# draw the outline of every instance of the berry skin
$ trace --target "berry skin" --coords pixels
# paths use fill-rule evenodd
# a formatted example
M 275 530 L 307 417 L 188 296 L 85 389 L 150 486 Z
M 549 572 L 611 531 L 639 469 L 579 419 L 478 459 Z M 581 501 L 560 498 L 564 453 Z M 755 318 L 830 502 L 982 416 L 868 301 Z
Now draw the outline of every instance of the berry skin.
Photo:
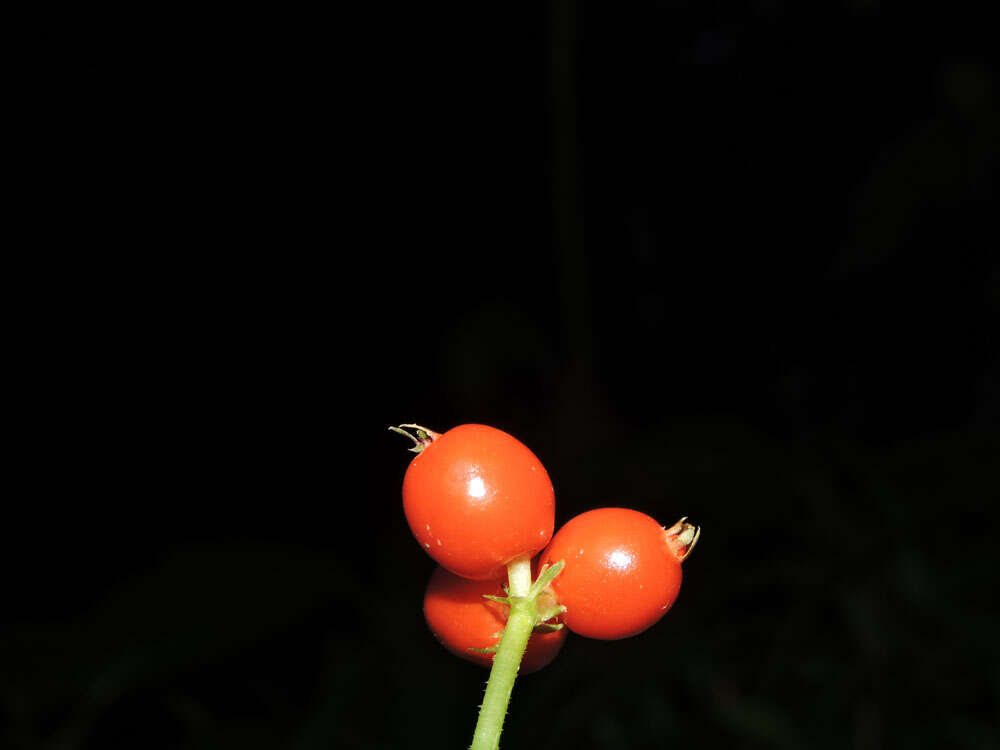
M 560 528 L 540 559 L 549 564 L 565 559 L 565 569 L 550 585 L 559 603 L 567 608 L 561 619 L 569 629 L 582 636 L 606 640 L 622 639 L 643 632 L 662 618 L 673 604 L 679 592 L 682 578 L 681 563 L 693 547 L 698 535 L 697 528 L 683 520 L 668 530 L 646 514 L 625 508 L 601 508 L 578 515 Z
M 554 493 L 551 481 L 541 462 L 525 445 L 501 430 L 479 424 L 466 424 L 439 435 L 432 432 L 408 467 L 403 484 L 404 511 L 411 530 L 423 549 L 441 566 L 461 577 L 480 580 L 493 580 L 503 575 L 507 563 L 519 556 L 533 557 L 549 543 L 554 527 Z
M 424 596 L 424 615 L 429 627 L 437 640 L 456 656 L 488 668 L 492 665 L 493 654 L 469 651 L 470 648 L 482 649 L 497 646 L 506 623 L 507 605 L 483 598 L 484 593 L 503 597 L 502 578 L 480 581 L 461 578 L 438 566 L 431 577 Z M 537 630 L 531 634 L 519 671 L 522 675 L 539 670 L 548 665 L 558 654 L 567 636 L 567 630 L 562 628 L 553 632 L 541 632 Z

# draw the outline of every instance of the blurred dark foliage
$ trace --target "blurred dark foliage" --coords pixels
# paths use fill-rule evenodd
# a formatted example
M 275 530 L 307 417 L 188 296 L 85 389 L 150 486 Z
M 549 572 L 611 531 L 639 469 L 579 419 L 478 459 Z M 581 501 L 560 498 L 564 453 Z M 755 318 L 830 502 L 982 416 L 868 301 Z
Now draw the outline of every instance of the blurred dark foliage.
M 1000 271 L 995 200 L 1000 113 L 995 33 L 984 18 L 952 8 L 891 8 L 873 0 L 828 4 L 651 2 L 608 4 L 555 1 L 528 9 L 415 7 L 301 16 L 183 14 L 54 16 L 22 70 L 35 99 L 14 216 L 23 222 L 25 304 L 15 306 L 15 406 L 30 416 L 15 434 L 0 639 L 0 748 L 465 748 L 487 675 L 445 653 L 425 630 L 420 596 L 433 566 L 408 535 L 398 493 L 409 455 L 387 425 L 415 421 L 440 429 L 477 420 L 516 434 L 543 459 L 556 486 L 559 523 L 598 505 L 629 505 L 668 523 L 688 514 L 704 527 L 677 606 L 654 630 L 611 644 L 572 637 L 554 665 L 518 683 L 504 735 L 504 748 L 995 748 L 1000 746 L 1000 669 L 995 602 Z

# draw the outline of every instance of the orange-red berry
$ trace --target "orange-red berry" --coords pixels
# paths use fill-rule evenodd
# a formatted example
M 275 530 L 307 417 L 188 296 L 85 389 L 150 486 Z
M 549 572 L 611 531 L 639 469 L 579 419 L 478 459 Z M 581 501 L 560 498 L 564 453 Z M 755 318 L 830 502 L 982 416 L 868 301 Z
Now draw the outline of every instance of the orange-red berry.
M 507 563 L 521 555 L 534 556 L 549 543 L 554 527 L 554 493 L 551 481 L 542 463 L 525 445 L 501 430 L 479 424 L 466 424 L 432 437 L 409 465 L 403 483 L 404 511 L 411 530 L 423 549 L 443 567 L 461 577 L 482 580 L 495 579 L 503 575 Z
M 568 608 L 561 618 L 569 629 L 580 635 L 598 639 L 619 639 L 635 635 L 649 628 L 663 617 L 673 604 L 679 592 L 682 579 L 681 563 L 697 539 L 697 529 L 683 520 L 668 530 L 648 515 L 624 508 L 601 508 L 584 513 L 572 519 L 559 530 L 541 557 L 542 562 L 551 564 L 564 559 L 566 567 L 550 586 L 560 603 Z
M 499 637 L 506 624 L 508 605 L 483 598 L 483 594 L 504 596 L 501 578 L 483 581 L 460 578 L 438 566 L 431 577 L 424 596 L 424 615 L 429 627 L 439 642 L 455 655 L 485 667 L 491 666 L 494 654 L 468 651 L 472 648 L 481 649 L 493 647 L 499 643 Z M 518 673 L 524 674 L 536 671 L 546 666 L 556 657 L 566 638 L 567 630 L 563 628 L 553 632 L 532 632 Z

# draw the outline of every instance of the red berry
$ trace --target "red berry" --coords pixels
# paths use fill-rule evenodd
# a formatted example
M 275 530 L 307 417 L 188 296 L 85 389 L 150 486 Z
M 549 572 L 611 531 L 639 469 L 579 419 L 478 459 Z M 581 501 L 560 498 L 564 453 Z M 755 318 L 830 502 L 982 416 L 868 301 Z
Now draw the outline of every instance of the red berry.
M 439 642 L 457 656 L 485 667 L 491 666 L 494 654 L 468 651 L 471 647 L 481 649 L 496 646 L 506 623 L 508 605 L 482 598 L 484 594 L 503 596 L 502 578 L 482 581 L 457 577 L 439 566 L 431 576 L 424 598 L 424 615 L 429 627 Z M 524 674 L 536 671 L 546 666 L 556 657 L 566 638 L 566 628 L 551 632 L 535 632 L 531 634 L 519 671 Z
M 554 491 L 546 470 L 536 456 L 523 444 L 505 432 L 483 425 L 469 424 L 456 427 L 441 435 L 431 434 L 408 468 L 403 483 L 404 512 L 412 532 L 425 551 L 443 567 L 462 577 L 482 580 L 499 578 L 510 561 L 521 555 L 534 556 L 550 541 L 554 526 Z
M 673 604 L 679 592 L 682 578 L 681 563 L 697 540 L 698 530 L 683 520 L 668 531 L 648 515 L 624 508 L 601 508 L 584 513 L 572 519 L 557 532 L 540 560 L 551 564 L 565 559 L 565 569 L 550 585 L 560 604 L 568 608 L 561 618 L 567 627 L 582 636 L 610 640 L 636 635 L 658 622 Z

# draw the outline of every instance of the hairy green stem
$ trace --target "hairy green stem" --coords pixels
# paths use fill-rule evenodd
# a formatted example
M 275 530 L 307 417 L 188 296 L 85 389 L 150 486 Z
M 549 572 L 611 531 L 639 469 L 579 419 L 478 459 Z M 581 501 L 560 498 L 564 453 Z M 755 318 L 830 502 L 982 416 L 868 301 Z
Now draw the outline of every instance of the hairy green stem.
M 512 597 L 508 619 L 494 659 L 472 744 L 470 750 L 497 750 L 504 720 L 519 666 L 536 621 L 536 608 L 535 597 Z
M 509 594 L 509 610 L 507 622 L 495 655 L 473 740 L 470 750 L 498 750 L 500 736 L 514 683 L 528 642 L 534 628 L 541 621 L 565 611 L 565 607 L 547 607 L 540 618 L 538 608 L 538 598 L 561 571 L 564 565 L 562 560 L 551 566 L 543 565 L 536 580 L 532 583 L 530 558 L 523 554 L 508 564 Z

